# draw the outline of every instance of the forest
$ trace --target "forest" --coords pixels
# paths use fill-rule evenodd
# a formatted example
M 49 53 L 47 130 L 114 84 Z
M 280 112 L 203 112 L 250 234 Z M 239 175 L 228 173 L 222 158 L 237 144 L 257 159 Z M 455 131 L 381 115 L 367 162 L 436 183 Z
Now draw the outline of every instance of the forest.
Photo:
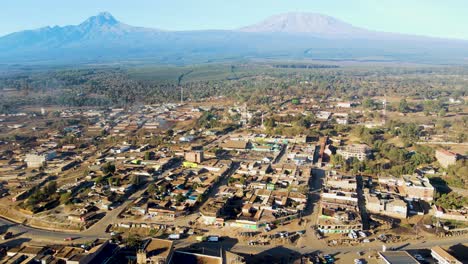
M 320 99 L 332 97 L 365 98 L 372 96 L 406 96 L 410 98 L 421 99 L 448 98 L 449 96 L 459 98 L 467 94 L 468 81 L 465 77 L 468 73 L 468 68 L 462 67 L 339 67 L 315 65 L 265 64 L 252 65 L 248 64 L 231 65 L 221 64 L 178 67 L 157 67 L 145 66 L 137 67 L 62 69 L 17 73 L 0 76 L 0 113 L 12 112 L 25 105 L 96 106 L 128 106 L 141 103 L 145 104 L 180 101 L 180 89 L 184 89 L 183 100 L 198 100 L 215 96 L 224 96 L 242 102 L 257 104 L 269 104 L 270 99 L 274 96 L 282 97 L 308 95 Z M 430 102 L 425 108 L 437 108 L 438 104 Z M 366 102 L 371 108 L 373 102 Z

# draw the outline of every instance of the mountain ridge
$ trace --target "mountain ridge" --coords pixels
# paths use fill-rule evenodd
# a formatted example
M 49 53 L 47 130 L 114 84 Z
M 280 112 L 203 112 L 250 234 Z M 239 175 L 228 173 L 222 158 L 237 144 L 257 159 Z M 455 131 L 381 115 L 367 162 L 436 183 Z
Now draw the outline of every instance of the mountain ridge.
M 363 33 L 368 33 L 368 30 L 356 27 L 343 21 L 330 16 L 317 13 L 293 12 L 288 13 L 284 13 L 271 16 L 264 20 L 256 24 L 240 28 L 239 31 L 252 32 L 268 32 L 272 33 L 276 32 L 287 33 L 308 33 L 332 35 L 340 34 Z
M 132 59 L 154 60 L 160 63 L 197 63 L 209 61 L 250 58 L 319 59 L 354 59 L 376 57 L 399 61 L 421 61 L 439 59 L 446 61 L 458 60 L 466 63 L 468 56 L 468 41 L 444 39 L 380 32 L 359 28 L 330 16 L 312 13 L 286 13 L 273 16 L 253 25 L 234 30 L 167 31 L 158 29 L 131 26 L 121 22 L 106 11 L 89 18 L 77 25 L 45 27 L 12 33 L 0 38 L 0 59 L 9 63 L 24 63 L 30 61 L 62 61 L 71 62 L 117 61 Z

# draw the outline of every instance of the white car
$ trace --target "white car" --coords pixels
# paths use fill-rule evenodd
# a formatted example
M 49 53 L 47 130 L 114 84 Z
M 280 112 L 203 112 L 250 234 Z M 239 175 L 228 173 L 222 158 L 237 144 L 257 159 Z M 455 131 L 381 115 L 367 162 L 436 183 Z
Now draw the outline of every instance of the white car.
M 354 259 L 354 263 L 357 264 L 363 264 L 363 262 L 359 259 Z

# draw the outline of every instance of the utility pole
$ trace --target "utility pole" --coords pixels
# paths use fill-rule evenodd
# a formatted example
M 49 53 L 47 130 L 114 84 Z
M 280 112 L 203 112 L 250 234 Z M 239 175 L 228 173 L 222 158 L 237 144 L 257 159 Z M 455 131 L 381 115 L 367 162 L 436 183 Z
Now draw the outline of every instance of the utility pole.
M 383 108 L 383 123 L 386 124 L 386 115 L 387 99 L 386 94 L 384 95 Z
M 262 111 L 261 122 L 261 128 L 264 129 L 265 129 L 264 122 L 264 114 Z
M 181 104 L 183 104 L 183 88 L 181 85 L 181 96 L 180 101 L 181 99 Z

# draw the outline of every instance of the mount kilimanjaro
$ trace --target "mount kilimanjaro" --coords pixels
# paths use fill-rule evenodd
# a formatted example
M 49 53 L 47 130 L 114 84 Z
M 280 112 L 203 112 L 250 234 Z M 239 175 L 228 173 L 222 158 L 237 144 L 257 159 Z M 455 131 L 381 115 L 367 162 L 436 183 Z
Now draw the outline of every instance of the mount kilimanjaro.
M 290 13 L 273 16 L 257 24 L 234 30 L 172 31 L 131 26 L 121 22 L 108 13 L 100 13 L 78 25 L 46 27 L 34 30 L 21 31 L 0 37 L 0 61 L 5 64 L 55 63 L 59 64 L 76 63 L 108 63 L 143 62 L 167 64 L 182 64 L 253 59 L 292 59 L 378 61 L 387 61 L 444 64 L 451 63 L 464 64 L 468 62 L 468 41 L 425 37 L 373 31 L 357 27 L 329 16 L 310 13 Z

